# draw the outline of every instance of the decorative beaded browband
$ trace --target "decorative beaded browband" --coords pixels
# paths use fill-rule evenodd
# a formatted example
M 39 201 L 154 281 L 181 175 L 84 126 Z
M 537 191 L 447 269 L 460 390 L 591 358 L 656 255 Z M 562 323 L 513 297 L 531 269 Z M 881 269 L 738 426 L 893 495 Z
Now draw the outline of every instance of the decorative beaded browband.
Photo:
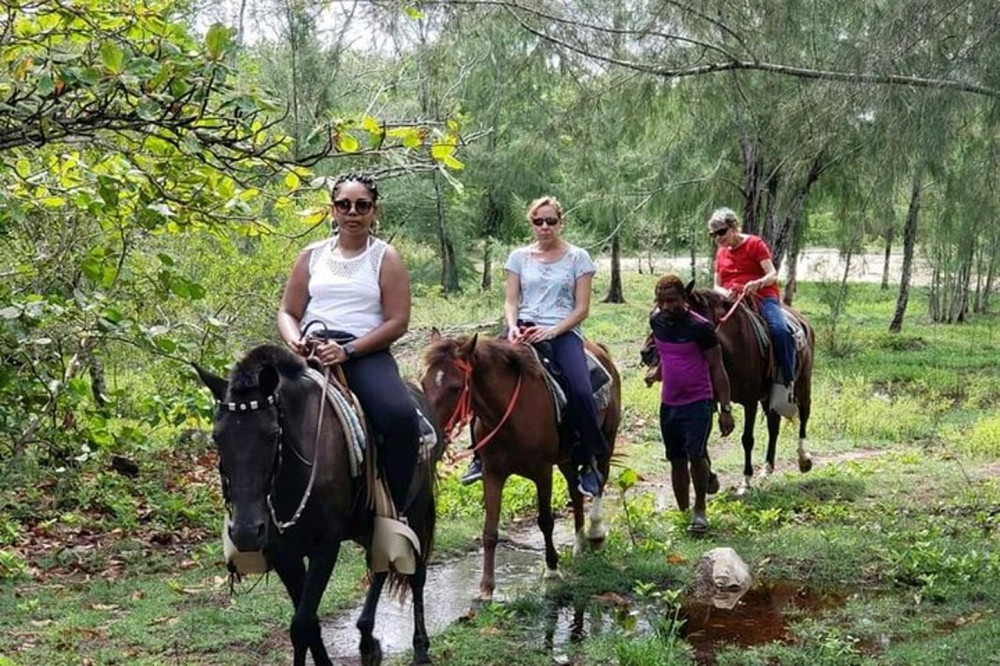
M 221 408 L 232 412 L 239 411 L 254 411 L 262 409 L 266 406 L 274 406 L 277 402 L 277 398 L 276 394 L 272 394 L 263 402 L 257 400 L 253 400 L 248 402 L 231 402 L 217 401 L 217 405 Z

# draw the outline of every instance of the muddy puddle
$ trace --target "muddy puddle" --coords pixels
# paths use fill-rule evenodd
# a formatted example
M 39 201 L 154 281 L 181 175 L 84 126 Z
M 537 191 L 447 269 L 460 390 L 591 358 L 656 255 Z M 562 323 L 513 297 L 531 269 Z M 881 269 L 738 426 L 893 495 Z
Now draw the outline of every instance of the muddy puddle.
M 479 593 L 482 557 L 481 550 L 429 566 L 425 589 L 425 619 L 428 632 L 432 638 L 431 650 L 433 654 L 433 636 L 453 622 L 468 616 Z M 544 544 L 539 530 L 532 522 L 516 528 L 502 537 L 496 553 L 496 582 L 495 601 L 502 602 L 539 589 L 544 571 Z M 374 634 L 380 640 L 385 656 L 400 654 L 412 647 L 412 603 L 408 595 L 403 603 L 384 597 L 378 607 Z M 355 607 L 323 622 L 322 635 L 332 659 L 342 666 L 357 664 L 359 634 L 355 626 L 364 601 L 360 599 Z M 557 520 L 553 536 L 557 548 L 561 551 L 573 543 L 572 520 Z
M 832 592 L 819 592 L 807 587 L 785 583 L 778 583 L 757 586 L 747 591 L 734 608 L 727 610 L 690 600 L 684 604 L 680 616 L 685 621 L 680 634 L 694 649 L 697 664 L 714 664 L 716 651 L 726 646 L 749 647 L 788 639 L 788 617 L 802 614 L 815 616 L 842 606 L 848 595 Z
M 819 615 L 843 605 L 847 594 L 819 592 L 797 584 L 777 583 L 756 586 L 747 592 L 733 609 L 725 610 L 690 599 L 684 602 L 679 617 L 685 622 L 679 634 L 692 646 L 697 664 L 715 665 L 715 653 L 728 646 L 751 646 L 789 639 L 789 618 L 804 615 Z M 572 663 L 573 644 L 589 637 L 615 635 L 639 637 L 650 634 L 663 610 L 644 606 L 610 594 L 579 607 L 552 600 L 540 614 L 533 630 L 526 632 L 526 648 L 552 651 L 554 663 Z M 430 566 L 425 591 L 427 628 L 432 638 L 432 656 L 435 635 L 454 622 L 467 618 L 474 608 L 481 572 L 481 551 Z M 497 547 L 497 588 L 494 600 L 501 603 L 527 593 L 536 594 L 542 584 L 544 557 L 540 534 L 533 524 L 514 529 Z M 403 603 L 384 597 L 378 608 L 375 632 L 386 656 L 402 654 L 412 647 L 412 605 L 408 597 Z M 361 610 L 361 599 L 355 607 L 325 620 L 322 631 L 324 640 L 335 663 L 341 666 L 358 665 L 358 634 L 355 625 Z M 557 522 L 555 540 L 560 550 L 572 544 L 572 534 L 565 520 Z

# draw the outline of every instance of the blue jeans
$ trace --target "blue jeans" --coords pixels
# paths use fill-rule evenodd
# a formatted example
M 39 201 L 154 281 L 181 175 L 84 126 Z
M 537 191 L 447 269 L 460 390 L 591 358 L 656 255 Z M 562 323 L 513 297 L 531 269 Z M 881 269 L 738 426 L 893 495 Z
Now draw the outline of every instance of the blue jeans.
M 549 341 L 552 346 L 555 360 L 564 378 L 563 387 L 567 397 L 566 415 L 570 423 L 579 428 L 581 440 L 581 450 L 573 459 L 578 464 L 588 464 L 592 458 L 600 461 L 608 456 L 608 447 L 600 427 L 599 413 L 594 397 L 582 339 L 573 332 L 568 332 L 554 338 Z
M 786 385 L 795 379 L 795 371 L 796 353 L 794 340 L 783 314 L 781 304 L 776 298 L 771 297 L 763 299 L 759 303 L 759 310 L 768 327 L 773 345 L 776 361 L 782 374 L 783 381 Z

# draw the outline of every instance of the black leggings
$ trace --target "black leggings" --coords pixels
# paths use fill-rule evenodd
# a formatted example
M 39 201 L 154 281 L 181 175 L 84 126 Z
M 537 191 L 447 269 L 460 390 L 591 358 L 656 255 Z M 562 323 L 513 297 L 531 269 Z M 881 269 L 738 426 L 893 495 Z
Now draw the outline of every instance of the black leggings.
M 379 462 L 387 480 L 397 510 L 403 511 L 416 466 L 420 435 L 418 418 L 414 401 L 406 384 L 401 378 L 397 364 L 388 349 L 355 358 L 341 364 L 350 387 L 358 398 L 365 411 L 378 453 Z

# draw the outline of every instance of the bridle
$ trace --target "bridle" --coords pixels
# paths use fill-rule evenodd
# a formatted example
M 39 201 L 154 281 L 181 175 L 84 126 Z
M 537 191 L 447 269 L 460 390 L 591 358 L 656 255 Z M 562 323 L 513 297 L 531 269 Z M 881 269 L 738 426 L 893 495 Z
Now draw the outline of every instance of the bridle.
M 277 392 L 271 394 L 263 401 L 254 400 L 246 402 L 237 402 L 217 401 L 218 409 L 233 412 L 257 411 L 273 406 L 278 425 L 275 454 L 270 473 L 269 488 L 266 500 L 272 522 L 279 534 L 294 526 L 300 518 L 309 499 L 314 486 L 318 467 L 319 438 L 321 433 L 326 400 L 326 392 L 329 381 L 330 371 L 328 366 L 325 373 L 325 382 L 321 396 L 314 449 L 315 457 L 313 461 L 309 461 L 292 446 L 288 447 L 303 464 L 311 468 L 309 480 L 298 505 L 291 518 L 286 521 L 279 520 L 272 499 L 276 491 L 275 485 L 283 464 L 284 436 L 284 416 L 280 406 L 279 396 Z M 223 493 L 227 511 L 231 515 L 231 504 L 228 491 L 231 482 L 219 466 L 223 484 Z
M 464 359 L 455 358 L 450 361 L 463 374 L 463 385 L 456 406 L 444 425 L 444 431 L 448 440 L 452 441 L 472 419 L 475 415 L 472 403 L 471 381 L 473 368 L 472 362 Z M 473 447 L 472 451 L 477 452 L 489 443 L 509 418 L 520 394 L 523 376 L 519 373 L 517 381 L 509 402 L 502 417 L 495 427 Z

